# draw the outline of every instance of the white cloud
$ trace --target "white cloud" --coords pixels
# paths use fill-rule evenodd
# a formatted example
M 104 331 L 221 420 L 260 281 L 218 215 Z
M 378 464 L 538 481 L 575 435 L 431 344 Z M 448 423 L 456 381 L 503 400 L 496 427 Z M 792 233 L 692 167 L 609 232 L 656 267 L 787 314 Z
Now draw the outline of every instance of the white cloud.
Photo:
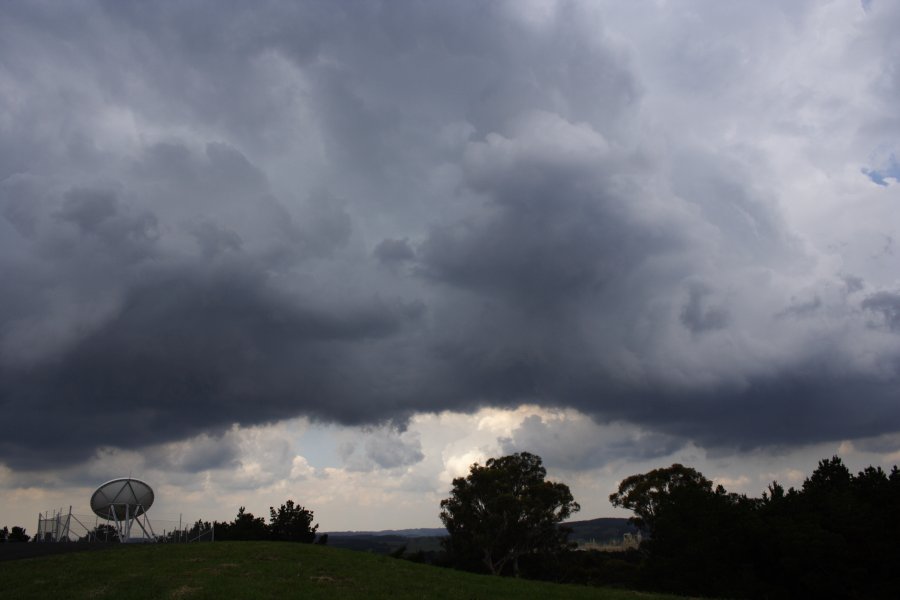
M 75 514 L 89 514 L 88 501 L 93 488 L 112 477 L 130 475 L 146 480 L 156 491 L 156 504 L 149 515 L 167 527 L 181 519 L 232 520 L 239 506 L 267 519 L 268 509 L 290 498 L 314 511 L 322 530 L 368 530 L 439 526 L 439 502 L 449 494 L 452 478 L 465 476 L 473 463 L 514 451 L 528 451 L 544 457 L 549 479 L 568 484 L 583 510 L 574 517 L 628 516 L 627 511 L 613 509 L 606 498 L 626 476 L 677 462 L 693 466 L 730 491 L 759 496 L 774 479 L 786 486 L 799 486 L 820 459 L 848 449 L 845 445 L 823 445 L 782 452 L 711 456 L 695 446 L 661 446 L 647 442 L 647 433 L 621 425 L 600 425 L 574 410 L 550 410 L 528 405 L 509 410 L 485 409 L 473 414 L 449 413 L 416 416 L 402 435 L 389 428 L 361 432 L 353 428 L 327 428 L 327 439 L 336 446 L 344 439 L 358 439 L 363 449 L 368 440 L 420 440 L 421 459 L 410 464 L 381 466 L 372 462 L 363 470 L 320 448 L 322 429 L 299 421 L 245 429 L 236 427 L 220 438 L 203 437 L 161 447 L 150 453 L 103 452 L 82 467 L 51 476 L 0 470 L 0 500 L 6 508 L 3 519 L 32 528 L 36 512 L 73 506 Z M 227 466 L 214 459 L 207 470 L 194 471 L 195 463 L 155 463 L 152 457 L 175 451 L 186 456 L 217 455 L 209 447 L 218 445 L 235 460 Z M 877 439 L 872 450 L 858 450 L 843 457 L 853 470 L 875 463 L 888 469 L 897 456 L 877 450 L 889 447 Z M 318 452 L 332 457 L 316 466 L 306 457 Z

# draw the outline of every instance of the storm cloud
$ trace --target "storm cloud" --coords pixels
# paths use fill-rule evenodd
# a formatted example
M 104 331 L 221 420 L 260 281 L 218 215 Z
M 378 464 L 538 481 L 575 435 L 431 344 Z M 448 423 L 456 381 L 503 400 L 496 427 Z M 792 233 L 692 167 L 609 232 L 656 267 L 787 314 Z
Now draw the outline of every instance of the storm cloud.
M 185 459 L 165 458 L 189 471 L 231 462 L 235 451 L 215 443 L 231 426 L 273 423 L 299 416 L 347 425 L 403 425 L 414 414 L 531 404 L 580 410 L 599 423 L 630 423 L 644 433 L 573 453 L 552 451 L 555 424 L 532 417 L 502 443 L 509 449 L 547 448 L 548 460 L 574 468 L 623 456 L 660 457 L 687 442 L 710 448 L 748 449 L 890 435 L 900 431 L 900 298 L 886 240 L 900 235 L 887 161 L 900 138 L 896 102 L 899 9 L 878 1 L 843 9 L 803 3 L 709 8 L 704 22 L 693 23 L 680 8 L 657 6 L 639 18 L 619 3 L 539 2 L 387 2 L 146 3 L 86 1 L 62 6 L 10 1 L 0 8 L 0 404 L 5 424 L 0 461 L 15 470 L 85 461 L 104 448 L 148 448 L 202 436 L 205 445 Z M 797 67 L 805 47 L 771 57 L 826 23 L 846 23 L 853 25 L 835 37 L 867 71 L 827 62 L 819 71 Z M 418 439 L 382 438 L 346 453 L 356 470 L 407 466 L 423 459 Z M 853 94 L 865 94 L 870 108 L 847 116 Z

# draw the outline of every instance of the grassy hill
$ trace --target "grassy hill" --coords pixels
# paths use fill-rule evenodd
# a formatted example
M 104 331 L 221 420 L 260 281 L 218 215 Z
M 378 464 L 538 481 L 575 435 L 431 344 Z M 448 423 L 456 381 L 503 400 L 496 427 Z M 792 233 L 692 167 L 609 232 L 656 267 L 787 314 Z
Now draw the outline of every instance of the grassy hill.
M 11 598 L 79 598 L 124 600 L 146 598 L 264 598 L 287 597 L 322 598 L 444 598 L 489 599 L 506 598 L 565 599 L 654 600 L 674 597 L 618 590 L 554 584 L 477 575 L 398 560 L 384 556 L 313 545 L 271 542 L 222 542 L 210 544 L 173 544 L 118 546 L 95 552 L 83 552 L 4 562 L 1 566 L 4 596 Z

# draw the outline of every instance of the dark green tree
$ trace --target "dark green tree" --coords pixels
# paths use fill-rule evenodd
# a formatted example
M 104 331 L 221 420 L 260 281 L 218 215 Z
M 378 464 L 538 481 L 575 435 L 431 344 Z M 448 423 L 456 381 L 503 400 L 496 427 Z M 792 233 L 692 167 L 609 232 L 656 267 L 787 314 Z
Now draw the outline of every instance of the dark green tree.
M 269 530 L 263 518 L 261 517 L 256 517 L 251 513 L 246 511 L 245 507 L 241 506 L 234 521 L 229 524 L 227 528 L 227 540 L 264 540 L 269 538 Z
M 780 497 L 773 493 L 762 505 L 762 514 L 772 532 L 768 555 L 780 565 L 788 565 L 790 569 L 783 569 L 776 583 L 786 591 L 785 595 L 796 597 L 845 597 L 894 598 L 900 582 L 895 565 L 900 561 L 900 517 L 896 508 L 900 503 L 900 488 L 893 484 L 890 476 L 879 467 L 868 467 L 854 476 L 838 456 L 820 461 L 816 469 L 804 482 L 800 490 L 792 490 Z
M 276 512 L 275 507 L 270 507 L 270 523 L 269 528 L 271 537 L 275 540 L 311 543 L 315 540 L 318 525 L 313 525 L 314 516 L 313 511 L 308 510 L 304 507 L 294 504 L 293 500 L 288 499 Z
M 118 533 L 115 527 L 109 524 L 102 523 L 97 525 L 94 529 L 87 532 L 85 536 L 78 539 L 79 542 L 118 542 L 119 540 Z
M 635 516 L 630 520 L 650 534 L 640 547 L 645 556 L 644 575 L 649 582 L 673 591 L 715 595 L 740 596 L 744 585 L 745 573 L 759 547 L 755 509 L 757 502 L 741 495 L 728 493 L 721 485 L 713 489 L 712 482 L 695 469 L 678 464 L 629 477 L 622 481 L 617 492 L 609 496 L 611 504 L 634 510 Z
M 10 531 L 7 538 L 7 542 L 27 542 L 30 540 L 30 536 L 26 534 L 26 529 L 22 527 L 18 526 L 13 526 Z
M 695 469 L 675 463 L 671 467 L 656 469 L 644 474 L 632 475 L 621 482 L 616 493 L 610 494 L 609 499 L 613 506 L 626 508 L 635 512 L 631 520 L 635 525 L 652 533 L 661 507 L 670 499 L 673 492 L 679 489 L 689 489 L 707 492 L 712 492 L 712 482 Z
M 208 521 L 204 521 L 201 519 L 196 520 L 187 533 L 187 541 L 212 541 L 212 524 Z
M 107 524 L 99 524 L 94 531 L 94 539 L 99 541 L 118 542 L 119 538 L 118 530 L 113 525 Z
M 442 500 L 440 517 L 449 532 L 447 549 L 458 565 L 468 561 L 478 561 L 492 574 L 500 574 L 511 566 L 514 574 L 519 575 L 518 557 L 531 553 L 551 553 L 566 549 L 568 531 L 558 524 L 580 509 L 566 484 L 545 481 L 546 471 L 539 456 L 525 452 L 489 459 L 484 466 L 473 464 L 467 477 L 454 479 L 450 497 Z
M 9 533 L 8 526 L 3 526 L 5 527 L 0 528 L 0 543 L 5 543 L 7 540 Z
M 900 513 L 900 472 L 895 468 L 889 474 L 879 467 L 868 467 L 855 476 L 838 457 L 822 460 L 800 489 L 785 489 L 774 481 L 760 499 L 727 493 L 722 486 L 715 487 L 697 471 L 678 465 L 627 478 L 610 498 L 612 504 L 635 510 L 634 520 L 650 533 L 641 546 L 641 578 L 645 585 L 677 593 L 720 597 L 779 598 L 896 598 L 900 577 L 895 565 L 900 564 Z

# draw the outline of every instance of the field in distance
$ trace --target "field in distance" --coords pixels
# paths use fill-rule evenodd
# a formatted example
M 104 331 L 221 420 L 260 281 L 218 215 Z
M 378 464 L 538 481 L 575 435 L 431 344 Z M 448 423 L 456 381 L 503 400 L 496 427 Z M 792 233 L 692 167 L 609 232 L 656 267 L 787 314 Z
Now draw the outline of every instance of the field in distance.
M 270 598 L 274 597 L 335 598 L 505 598 L 625 600 L 662 600 L 673 596 L 609 589 L 547 583 L 471 574 L 377 555 L 321 546 L 281 542 L 219 542 L 200 544 L 120 545 L 96 552 L 78 552 L 41 558 L 9 561 L 2 564 L 5 598 L 108 598 L 117 600 L 161 598 Z

